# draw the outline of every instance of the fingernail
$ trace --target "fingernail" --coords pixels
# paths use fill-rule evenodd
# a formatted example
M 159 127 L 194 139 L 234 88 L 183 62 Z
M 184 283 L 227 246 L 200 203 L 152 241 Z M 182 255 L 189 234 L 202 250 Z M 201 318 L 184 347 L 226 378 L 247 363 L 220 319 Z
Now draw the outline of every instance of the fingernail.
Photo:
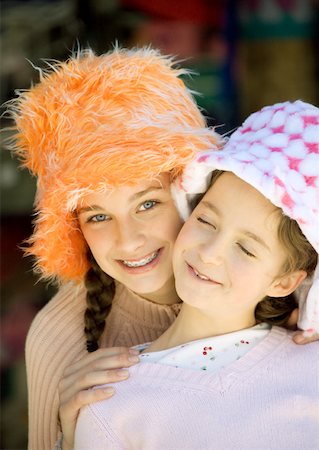
M 102 390 L 105 395 L 109 395 L 110 396 L 114 394 L 115 393 L 115 389 L 111 387 L 106 387 L 108 388 L 103 388 Z
M 129 375 L 129 371 L 125 370 L 120 370 L 116 372 L 119 377 L 122 378 L 127 378 Z
M 307 338 L 311 338 L 316 336 L 316 331 L 314 329 L 310 328 L 303 332 L 303 336 Z
M 128 356 L 128 361 L 131 362 L 135 363 L 139 362 L 139 358 L 136 356 L 130 356 L 129 358 Z
M 129 349 L 129 353 L 132 355 L 138 355 L 139 354 L 139 350 L 134 349 L 130 348 L 132 349 Z

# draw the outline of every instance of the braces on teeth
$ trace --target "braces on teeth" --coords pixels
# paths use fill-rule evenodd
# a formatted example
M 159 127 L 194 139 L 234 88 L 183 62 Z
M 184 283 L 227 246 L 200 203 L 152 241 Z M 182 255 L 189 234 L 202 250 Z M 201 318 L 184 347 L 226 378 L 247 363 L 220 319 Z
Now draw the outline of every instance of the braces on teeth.
M 126 266 L 131 267 L 138 267 L 143 266 L 149 263 L 154 260 L 157 255 L 158 255 L 158 251 L 156 251 L 146 258 L 143 259 L 139 261 L 126 261 L 124 260 L 122 261 Z

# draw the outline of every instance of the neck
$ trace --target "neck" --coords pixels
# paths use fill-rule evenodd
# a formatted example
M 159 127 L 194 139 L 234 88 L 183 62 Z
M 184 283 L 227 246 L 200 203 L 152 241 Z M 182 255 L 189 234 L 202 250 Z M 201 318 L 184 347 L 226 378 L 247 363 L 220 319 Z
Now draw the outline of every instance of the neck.
M 145 299 L 154 303 L 160 304 L 163 305 L 171 305 L 177 303 L 181 301 L 176 292 L 174 278 L 173 278 L 167 282 L 162 288 L 157 291 L 149 293 L 141 294 L 137 294 L 139 295 Z
M 256 322 L 253 312 L 247 316 L 247 310 L 244 315 L 236 314 L 232 318 L 229 314 L 227 317 L 219 312 L 214 313 L 200 310 L 184 303 L 177 318 L 164 334 L 151 344 L 147 351 L 158 351 L 184 344 L 188 342 L 214 336 L 225 334 L 249 327 L 254 326 Z

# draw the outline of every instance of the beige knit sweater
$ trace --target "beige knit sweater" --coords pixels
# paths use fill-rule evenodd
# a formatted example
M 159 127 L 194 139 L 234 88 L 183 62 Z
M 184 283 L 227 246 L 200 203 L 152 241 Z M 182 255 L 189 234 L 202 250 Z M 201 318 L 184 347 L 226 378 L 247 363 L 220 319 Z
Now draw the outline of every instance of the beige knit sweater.
M 58 387 L 59 382 L 66 367 L 86 354 L 83 317 L 86 306 L 85 295 L 85 288 L 67 284 L 57 294 L 36 316 L 29 331 L 26 344 L 26 359 L 28 390 L 29 416 L 29 450 L 49 450 L 53 449 L 60 432 L 58 424 L 58 410 L 59 406 Z M 130 346 L 154 340 L 165 331 L 175 318 L 179 311 L 180 304 L 168 306 L 155 304 L 143 299 L 127 289 L 123 285 L 117 284 L 111 311 L 107 319 L 105 330 L 101 340 L 101 347 L 120 346 Z

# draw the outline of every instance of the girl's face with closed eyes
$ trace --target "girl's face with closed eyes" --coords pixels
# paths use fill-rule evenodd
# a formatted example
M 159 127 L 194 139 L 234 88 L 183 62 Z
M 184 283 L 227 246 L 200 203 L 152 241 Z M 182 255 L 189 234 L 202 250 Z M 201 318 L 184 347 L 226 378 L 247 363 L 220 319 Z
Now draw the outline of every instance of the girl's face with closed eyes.
M 257 304 L 267 295 L 278 297 L 282 295 L 283 288 L 285 281 L 281 274 L 287 255 L 278 238 L 279 210 L 258 191 L 231 173 L 225 173 L 220 175 L 195 209 L 181 231 L 175 245 L 173 261 L 177 293 L 184 302 L 197 308 L 208 311 L 218 308 L 219 313 L 225 313 L 225 318 L 236 315 L 247 319 L 247 326 L 254 321 L 254 311 Z
M 170 194 L 170 179 L 169 174 L 165 173 L 157 177 L 152 181 L 143 181 L 131 187 L 126 186 L 117 188 L 108 192 L 91 194 L 84 197 L 77 211 L 80 226 L 85 239 L 95 259 L 103 271 L 135 292 L 155 302 L 169 304 L 177 301 L 172 266 L 172 254 L 175 241 L 182 224 Z

